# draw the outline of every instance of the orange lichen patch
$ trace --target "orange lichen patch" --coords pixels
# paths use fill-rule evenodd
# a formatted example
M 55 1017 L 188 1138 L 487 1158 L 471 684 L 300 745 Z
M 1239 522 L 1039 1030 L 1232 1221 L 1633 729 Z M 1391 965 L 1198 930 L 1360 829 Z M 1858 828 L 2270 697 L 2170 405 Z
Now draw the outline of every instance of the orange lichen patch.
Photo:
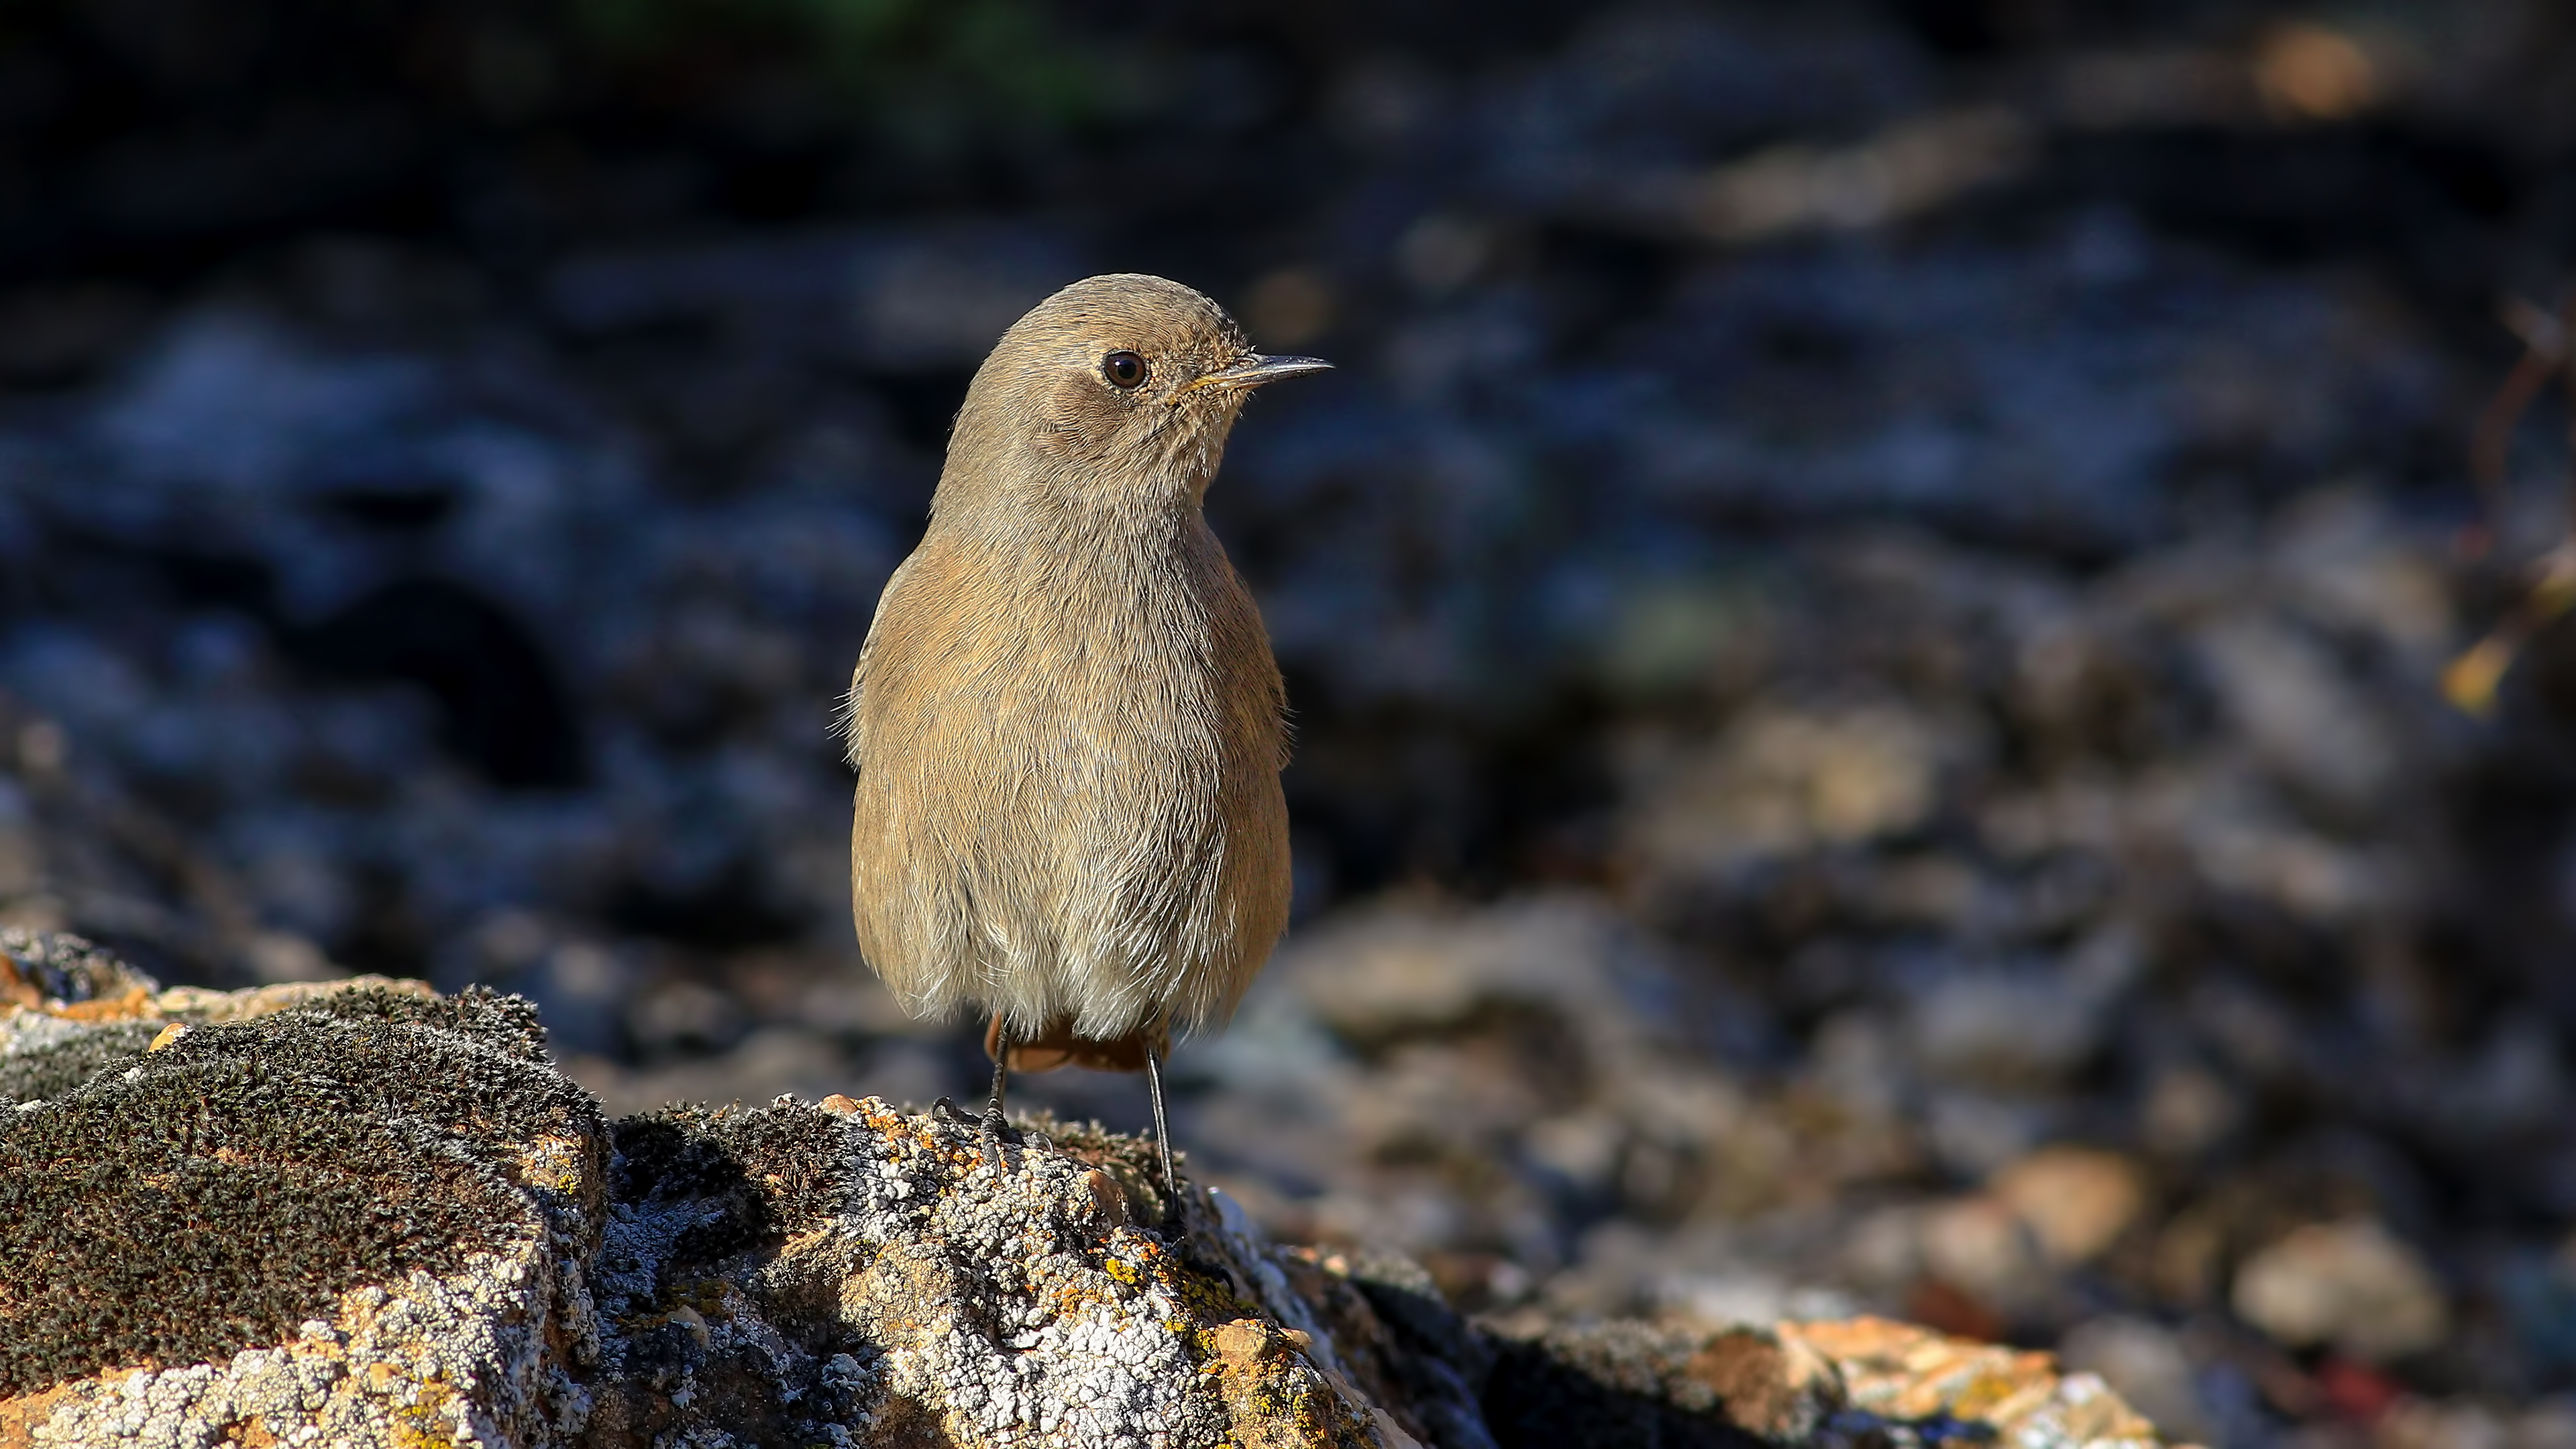
M 146 1048 L 147 1053 L 158 1052 L 174 1043 L 187 1034 L 191 1028 L 185 1023 L 173 1022 L 163 1027 Z
M 1789 1437 L 1809 1406 L 1821 1398 L 1840 1399 L 1839 1377 L 1831 1360 L 1811 1346 L 1790 1338 L 1740 1327 L 1718 1333 L 1698 1349 L 1685 1364 L 1683 1374 L 1714 1392 L 1730 1421 L 1750 1433 L 1773 1441 Z
M 1879 1319 L 1863 1318 L 1840 1324 L 1784 1325 L 1783 1333 L 1803 1339 L 1836 1361 L 1844 1374 L 1854 1406 L 1892 1417 L 1911 1419 L 1946 1413 L 1964 1419 L 2001 1423 L 2002 1416 L 2037 1404 L 2056 1383 L 2048 1355 L 1986 1346 Z
M 2002 1364 L 1981 1364 L 1971 1369 L 1965 1381 L 1946 1407 L 1958 1418 L 1997 1423 L 2014 1422 L 2041 1407 L 2054 1393 L 2057 1383 L 2046 1355 L 2017 1355 Z
M 223 1430 L 222 1442 L 248 1449 L 273 1449 L 282 1442 L 279 1436 L 269 1429 L 261 1417 L 255 1416 L 226 1425 Z
M 39 1009 L 48 1014 L 76 1021 L 97 1023 L 143 1019 L 156 1014 L 153 995 L 138 984 L 114 996 L 81 1002 L 46 1001 Z
M 15 961 L 0 953 L 0 1006 L 12 1006 L 31 1009 L 40 1007 L 45 999 L 42 992 L 22 974 Z
M 1086 1316 L 1114 1301 L 1112 1295 L 1097 1291 L 1077 1280 L 1055 1282 L 1044 1286 L 1038 1295 L 1046 1312 L 1057 1319 Z
M 1784 1323 L 1778 1329 L 1783 1341 L 1802 1344 L 1827 1358 L 1843 1378 L 1852 1406 L 1892 1419 L 1922 1419 L 1938 1415 L 1991 1424 L 2007 1432 L 2037 1417 L 2054 1418 L 2056 1431 L 2082 1442 L 2115 1441 L 2157 1442 L 2153 1425 L 2090 1376 L 2060 1377 L 2050 1356 L 1944 1337 L 1928 1330 L 1877 1318 L 1864 1317 L 1840 1322 Z
M 1782 1323 L 1780 1332 L 1812 1346 L 1845 1366 L 1853 1364 L 1891 1364 L 1901 1362 L 1903 1354 L 1939 1342 L 1938 1337 L 1914 1326 L 1874 1316 L 1861 1316 L 1843 1320 Z
M 0 1007 L 16 1007 L 80 1022 L 99 1023 L 176 1017 L 199 1023 L 250 1019 L 300 1008 L 342 992 L 370 990 L 427 1000 L 438 1000 L 435 990 L 420 981 L 371 975 L 329 981 L 286 983 L 232 993 L 188 986 L 156 991 L 139 983 L 113 995 L 74 1003 L 44 996 L 5 955 L 0 955 Z
M 195 987 L 175 987 L 150 998 L 152 1014 L 209 1022 L 250 1019 L 295 1009 L 343 992 L 370 990 L 433 1001 L 440 998 L 425 982 L 371 974 L 331 981 L 283 983 L 241 991 L 227 992 Z
M 392 1416 L 392 1441 L 396 1449 L 452 1449 L 456 1439 L 453 1410 L 457 1398 L 455 1390 L 441 1380 L 433 1379 L 420 1383 L 416 1402 L 394 1409 Z
M 982 1161 L 980 1149 L 952 1142 L 940 1133 L 930 1118 L 906 1116 L 881 1099 L 871 1096 L 854 1104 L 854 1114 L 889 1144 L 909 1148 L 915 1153 L 945 1162 L 953 1168 L 970 1169 Z
M 1191 1323 L 1199 1325 L 1258 1315 L 1259 1309 L 1238 1298 L 1224 1281 L 1208 1274 L 1181 1272 L 1173 1275 L 1166 1283 Z
M 580 1193 L 586 1184 L 589 1162 L 588 1142 L 580 1138 L 562 1134 L 543 1134 L 520 1146 L 515 1156 L 518 1179 L 522 1185 L 540 1188 L 569 1195 Z
M 1300 1348 L 1288 1335 L 1260 1319 L 1244 1318 L 1224 1323 L 1200 1335 L 1206 1358 L 1202 1372 L 1213 1376 L 1233 1427 L 1228 1442 L 1249 1449 L 1320 1449 L 1369 1443 L 1373 1421 L 1362 1421 L 1355 1406 L 1333 1390 L 1305 1359 Z
M 1294 1346 L 1273 1327 L 1257 1319 L 1245 1318 L 1224 1323 L 1209 1331 L 1208 1342 L 1212 1357 L 1225 1371 L 1240 1371 L 1282 1358 L 1294 1351 Z
M 0 1399 L 0 1449 L 35 1449 L 34 1429 L 51 1418 L 54 1408 L 83 1387 L 80 1383 L 58 1385 L 36 1393 Z M 5 969 L 5 958 L 0 958 L 0 969 Z

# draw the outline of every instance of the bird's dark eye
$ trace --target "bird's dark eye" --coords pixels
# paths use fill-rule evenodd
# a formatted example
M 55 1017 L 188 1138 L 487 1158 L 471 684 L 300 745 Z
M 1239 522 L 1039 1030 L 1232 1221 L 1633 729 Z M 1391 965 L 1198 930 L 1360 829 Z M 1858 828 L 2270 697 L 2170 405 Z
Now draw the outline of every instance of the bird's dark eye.
M 1131 390 L 1140 386 L 1147 380 L 1150 370 L 1146 360 L 1135 352 L 1122 350 L 1108 354 L 1103 360 L 1102 371 L 1107 380 L 1122 390 Z

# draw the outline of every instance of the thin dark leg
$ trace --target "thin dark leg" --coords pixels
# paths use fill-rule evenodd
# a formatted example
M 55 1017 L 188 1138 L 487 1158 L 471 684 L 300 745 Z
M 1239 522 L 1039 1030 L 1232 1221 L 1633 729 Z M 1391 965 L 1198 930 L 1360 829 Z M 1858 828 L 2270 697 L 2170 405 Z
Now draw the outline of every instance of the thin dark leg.
M 1179 1184 L 1175 1169 L 1160 1066 L 1160 1054 L 1149 1045 L 1146 1055 L 1146 1069 L 1149 1085 L 1155 1133 L 1170 1211 L 1177 1214 L 1179 1202 Z
M 1004 1105 L 1007 1084 L 1010 1041 L 1008 1024 L 1005 1018 L 997 1024 L 995 1031 L 995 1058 L 990 1097 L 981 1125 L 985 1158 L 998 1179 L 1004 1170 L 1003 1135 L 1006 1125 Z

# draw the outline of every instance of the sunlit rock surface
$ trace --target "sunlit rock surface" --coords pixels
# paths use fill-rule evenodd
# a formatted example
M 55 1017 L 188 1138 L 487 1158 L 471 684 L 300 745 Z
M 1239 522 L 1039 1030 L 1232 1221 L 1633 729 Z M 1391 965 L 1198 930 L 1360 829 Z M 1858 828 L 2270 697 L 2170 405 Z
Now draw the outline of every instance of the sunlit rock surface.
M 546 1061 L 534 1011 L 521 999 L 376 979 L 225 994 L 169 990 L 76 938 L 9 932 L 0 950 L 0 1445 L 1324 1445 L 1492 1449 L 1521 1444 L 1835 1444 L 2007 1436 L 2020 1445 L 2154 1444 L 2155 1432 L 2090 1375 L 2058 1376 L 2044 1356 L 1984 1348 L 1878 1320 L 1750 1326 L 1462 1319 L 1406 1260 L 1268 1244 L 1221 1194 L 1158 1192 L 1144 1143 L 1046 1122 L 1020 1128 L 999 1177 L 983 1162 L 972 1119 L 945 1106 L 914 1114 L 872 1098 L 665 1110 L 612 1122 Z

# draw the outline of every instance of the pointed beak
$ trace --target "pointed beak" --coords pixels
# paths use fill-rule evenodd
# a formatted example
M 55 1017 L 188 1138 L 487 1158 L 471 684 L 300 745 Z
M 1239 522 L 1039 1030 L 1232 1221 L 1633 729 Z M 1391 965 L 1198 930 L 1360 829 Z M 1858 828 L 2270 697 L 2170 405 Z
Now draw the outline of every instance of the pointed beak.
M 1252 388 L 1283 379 L 1332 369 L 1333 365 L 1320 359 L 1300 356 L 1270 356 L 1250 354 L 1227 366 L 1204 375 L 1182 388 L 1179 393 L 1185 394 L 1209 387 L 1231 390 Z

